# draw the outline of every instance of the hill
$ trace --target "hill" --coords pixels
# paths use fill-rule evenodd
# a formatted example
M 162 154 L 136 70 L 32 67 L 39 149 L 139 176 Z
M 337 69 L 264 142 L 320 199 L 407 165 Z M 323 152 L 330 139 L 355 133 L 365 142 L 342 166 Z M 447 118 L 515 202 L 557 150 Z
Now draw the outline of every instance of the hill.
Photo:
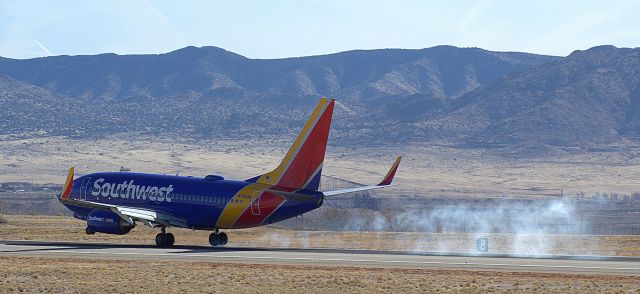
M 640 49 L 616 48 L 612 46 L 602 46 L 583 51 L 576 51 L 567 57 L 505 76 L 482 88 L 472 92 L 457 100 L 456 105 L 445 117 L 429 121 L 433 125 L 437 125 L 446 132 L 457 134 L 458 140 L 469 146 L 547 146 L 579 147 L 616 144 L 637 138 L 640 130 Z
M 423 129 L 413 130 L 412 124 L 448 112 L 452 101 L 499 78 L 559 58 L 522 53 L 493 52 L 475 48 L 458 48 L 447 45 L 417 50 L 391 49 L 351 51 L 327 55 L 269 60 L 251 59 L 214 47 L 189 47 L 160 55 L 127 55 L 105 54 L 90 56 L 60 56 L 21 60 L 0 58 L 0 73 L 44 93 L 32 96 L 26 88 L 0 87 L 0 92 L 16 96 L 21 91 L 35 103 L 55 105 L 51 110 L 7 105 L 2 114 L 8 120 L 16 122 L 12 128 L 3 129 L 4 133 L 24 135 L 37 131 L 41 135 L 65 133 L 69 126 L 74 126 L 74 135 L 91 137 L 121 132 L 143 132 L 155 134 L 178 133 L 183 136 L 204 137 L 252 137 L 289 135 L 297 130 L 319 96 L 337 97 L 340 103 L 333 135 L 342 139 L 337 143 L 370 142 L 376 144 L 392 143 L 398 140 L 429 140 L 428 136 L 415 138 Z M 44 124 L 38 122 L 18 123 L 13 116 L 6 113 L 19 108 L 23 116 L 34 118 L 46 117 L 51 120 Z M 400 128 L 401 132 L 389 132 L 389 128 Z M 80 116 L 87 123 L 75 124 Z M 378 136 L 383 129 L 389 136 Z M 44 100 L 36 102 L 36 96 Z
M 289 136 L 296 132 L 319 97 L 326 96 L 338 98 L 339 104 L 332 134 L 334 144 L 389 145 L 434 142 L 466 147 L 521 149 L 539 152 L 554 148 L 590 148 L 596 146 L 623 144 L 635 141 L 640 130 L 640 50 L 602 46 L 575 52 L 565 58 L 513 52 L 493 52 L 481 49 L 439 46 L 417 50 L 393 49 L 360 50 L 317 56 L 268 60 L 252 59 L 215 47 L 189 47 L 160 55 L 128 55 L 60 56 L 22 60 L 0 58 L 0 93 L 2 133 L 20 136 L 66 135 L 82 138 L 129 132 L 202 138 L 258 138 Z

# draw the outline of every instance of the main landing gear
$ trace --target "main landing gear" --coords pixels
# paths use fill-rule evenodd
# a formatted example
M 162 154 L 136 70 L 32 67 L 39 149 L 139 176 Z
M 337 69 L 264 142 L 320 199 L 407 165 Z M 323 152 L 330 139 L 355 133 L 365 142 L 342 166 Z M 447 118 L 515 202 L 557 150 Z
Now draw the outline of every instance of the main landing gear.
M 226 245 L 228 241 L 228 237 L 226 233 L 222 232 L 220 234 L 217 228 L 215 232 L 211 233 L 209 237 L 209 243 L 213 246 L 221 246 Z
M 165 232 L 166 228 L 162 226 L 161 231 L 161 232 L 156 235 L 155 240 L 157 246 L 161 248 L 168 248 L 173 246 L 175 242 L 175 238 L 173 234 L 171 233 L 167 233 Z

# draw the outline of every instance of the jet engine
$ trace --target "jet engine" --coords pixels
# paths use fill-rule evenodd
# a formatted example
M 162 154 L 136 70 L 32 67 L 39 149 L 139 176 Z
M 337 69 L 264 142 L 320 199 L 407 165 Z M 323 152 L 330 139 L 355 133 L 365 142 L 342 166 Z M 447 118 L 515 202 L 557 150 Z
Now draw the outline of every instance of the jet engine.
M 135 228 L 135 224 L 130 224 L 113 212 L 100 210 L 93 210 L 88 214 L 87 219 L 87 228 L 86 230 L 87 234 L 91 234 L 97 232 L 109 234 L 114 234 L 121 235 L 129 233 L 134 226 Z

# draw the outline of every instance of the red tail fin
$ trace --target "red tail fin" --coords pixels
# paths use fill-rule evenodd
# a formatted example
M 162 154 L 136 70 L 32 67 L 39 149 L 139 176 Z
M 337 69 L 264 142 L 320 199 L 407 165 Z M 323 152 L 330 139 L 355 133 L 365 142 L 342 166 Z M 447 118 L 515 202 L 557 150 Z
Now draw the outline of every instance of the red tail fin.
M 323 97 L 320 101 L 281 163 L 276 169 L 251 180 L 261 183 L 294 189 L 304 188 L 318 190 L 320 175 L 325 154 L 335 100 L 329 100 Z

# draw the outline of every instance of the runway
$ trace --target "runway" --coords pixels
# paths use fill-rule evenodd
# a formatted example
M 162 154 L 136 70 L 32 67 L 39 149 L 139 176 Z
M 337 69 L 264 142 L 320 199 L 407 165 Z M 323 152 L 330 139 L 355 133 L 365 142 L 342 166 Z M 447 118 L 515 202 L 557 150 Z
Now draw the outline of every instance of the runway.
M 315 266 L 335 266 L 428 269 L 483 270 L 513 272 L 533 272 L 626 275 L 640 276 L 640 258 L 628 257 L 578 256 L 540 256 L 534 257 L 501 255 L 497 254 L 473 255 L 453 253 L 411 252 L 363 250 L 318 249 L 262 248 L 238 247 L 221 247 L 177 246 L 168 250 L 149 245 L 126 245 L 120 244 L 35 241 L 0 241 L 0 256 L 42 257 L 127 260 L 136 260 L 140 259 L 153 260 L 201 261 L 227 263 L 272 264 Z

